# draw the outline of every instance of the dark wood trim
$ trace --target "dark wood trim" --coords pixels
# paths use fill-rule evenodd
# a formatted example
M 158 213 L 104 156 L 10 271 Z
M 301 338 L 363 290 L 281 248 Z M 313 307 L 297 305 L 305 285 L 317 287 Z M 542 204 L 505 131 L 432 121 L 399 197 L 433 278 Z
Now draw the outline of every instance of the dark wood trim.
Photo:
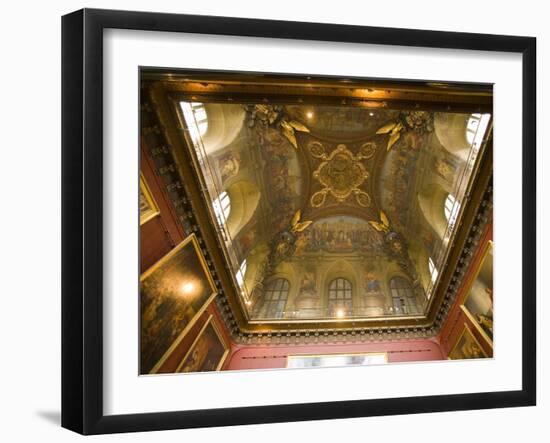
M 537 384 L 536 369 L 537 354 L 536 323 L 537 277 L 536 273 L 537 261 L 537 214 L 536 139 L 536 83 L 536 38 L 530 38 L 521 50 L 523 58 L 522 137 L 523 168 L 522 173 L 522 231 L 523 243 L 522 256 L 523 260 L 522 267 L 522 377 L 523 393 L 528 396 L 530 405 L 536 405 L 536 388 Z
M 189 100 L 202 102 L 257 103 L 305 104 L 312 103 L 319 105 L 345 105 L 369 108 L 400 109 L 470 113 L 491 112 L 493 100 L 492 85 L 483 84 L 412 81 L 360 78 L 354 77 L 347 78 L 297 74 L 281 74 L 225 71 L 208 71 L 175 69 L 171 70 L 141 67 L 143 84 L 160 84 L 162 89 L 176 100 Z

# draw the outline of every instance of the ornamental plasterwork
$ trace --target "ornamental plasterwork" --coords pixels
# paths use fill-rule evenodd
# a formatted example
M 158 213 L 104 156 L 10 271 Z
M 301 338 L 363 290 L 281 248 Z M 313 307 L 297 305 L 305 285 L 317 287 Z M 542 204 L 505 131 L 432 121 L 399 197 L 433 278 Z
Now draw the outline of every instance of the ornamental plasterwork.
M 368 193 L 359 188 L 368 179 L 369 173 L 361 162 L 372 157 L 377 149 L 374 142 L 363 143 L 357 154 L 352 153 L 345 144 L 340 144 L 328 155 L 320 142 L 315 141 L 307 145 L 312 156 L 323 161 L 311 175 L 324 187 L 311 196 L 310 203 L 312 207 L 320 207 L 324 205 L 327 195 L 331 195 L 339 202 L 344 202 L 353 194 L 358 205 L 368 208 L 371 204 L 371 198 Z

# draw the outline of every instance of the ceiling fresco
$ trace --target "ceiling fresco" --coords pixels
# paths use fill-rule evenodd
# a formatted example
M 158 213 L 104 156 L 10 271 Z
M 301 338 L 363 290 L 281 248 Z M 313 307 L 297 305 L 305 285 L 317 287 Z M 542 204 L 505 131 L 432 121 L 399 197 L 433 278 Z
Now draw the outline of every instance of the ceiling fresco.
M 436 285 L 457 228 L 483 140 L 488 132 L 490 114 L 452 113 L 403 109 L 374 109 L 342 105 L 241 103 L 192 103 L 194 109 L 204 109 L 208 124 L 207 128 L 192 115 L 179 115 L 191 142 L 211 214 L 235 287 L 250 320 L 263 322 L 364 319 L 423 315 Z M 212 142 L 214 132 L 223 134 Z

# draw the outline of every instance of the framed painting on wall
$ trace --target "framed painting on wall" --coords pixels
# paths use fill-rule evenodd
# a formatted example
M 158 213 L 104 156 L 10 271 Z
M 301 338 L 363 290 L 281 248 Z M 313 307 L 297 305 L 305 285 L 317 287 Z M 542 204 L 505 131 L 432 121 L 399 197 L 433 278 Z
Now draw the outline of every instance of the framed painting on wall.
M 140 334 L 140 374 L 146 374 L 155 373 L 162 364 L 171 351 L 183 338 L 216 295 L 216 288 L 206 264 L 195 235 L 191 235 L 149 269 L 143 273 L 140 279 L 140 309 L 141 313 Z
M 464 327 L 458 339 L 450 353 L 448 358 L 452 360 L 467 359 L 472 359 L 487 358 L 488 356 L 469 328 L 465 323 Z
M 493 275 L 493 244 L 490 240 L 487 245 L 472 279 L 471 285 L 461 306 L 466 315 L 471 321 L 488 343 L 492 346 L 493 342 L 493 289 L 492 285 Z
M 85 9 L 63 17 L 63 341 L 62 426 L 90 434 L 533 405 L 536 391 L 535 354 L 535 223 L 536 43 L 534 38 L 323 24 Z M 454 346 L 440 346 L 441 330 L 463 310 L 479 329 L 465 327 Z M 478 341 L 482 333 L 492 340 L 492 290 L 498 288 L 498 355 L 489 359 Z M 497 245 L 493 273 L 492 247 L 472 276 L 469 270 L 489 232 Z M 140 178 L 140 151 L 156 178 L 150 187 Z M 166 235 L 166 220 L 185 240 L 181 243 Z M 150 263 L 160 260 L 142 273 L 138 264 L 146 251 Z M 472 278 L 482 285 L 464 294 L 465 283 Z M 493 235 L 493 201 L 498 210 Z M 475 377 L 462 378 L 463 370 L 475 372 Z M 203 395 L 216 384 L 215 395 Z
M 205 323 L 188 352 L 177 367 L 176 372 L 193 372 L 216 371 L 221 369 L 227 357 L 229 350 L 222 336 L 216 326 L 211 315 Z
M 140 223 L 141 225 L 145 223 L 153 218 L 159 214 L 159 210 L 157 205 L 145 180 L 142 174 L 140 174 L 140 196 L 139 194 L 140 202 Z

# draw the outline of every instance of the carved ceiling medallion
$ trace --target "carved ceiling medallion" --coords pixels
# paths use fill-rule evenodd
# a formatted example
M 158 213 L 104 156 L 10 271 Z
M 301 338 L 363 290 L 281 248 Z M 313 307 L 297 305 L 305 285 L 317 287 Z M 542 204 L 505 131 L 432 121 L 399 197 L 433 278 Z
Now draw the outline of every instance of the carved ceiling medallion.
M 312 195 L 310 201 L 311 206 L 316 207 L 320 207 L 324 205 L 327 195 L 331 195 L 339 202 L 345 202 L 351 194 L 355 197 L 357 204 L 363 207 L 367 207 L 371 205 L 371 199 L 369 194 L 359 188 L 365 181 L 369 177 L 369 173 L 361 161 L 369 158 L 373 156 L 377 147 L 373 142 L 369 142 L 362 145 L 359 151 L 356 155 L 351 152 L 345 144 L 340 144 L 327 156 L 324 146 L 320 142 L 314 141 L 308 147 L 312 156 L 323 160 L 319 166 L 313 173 L 313 177 L 324 187 Z

